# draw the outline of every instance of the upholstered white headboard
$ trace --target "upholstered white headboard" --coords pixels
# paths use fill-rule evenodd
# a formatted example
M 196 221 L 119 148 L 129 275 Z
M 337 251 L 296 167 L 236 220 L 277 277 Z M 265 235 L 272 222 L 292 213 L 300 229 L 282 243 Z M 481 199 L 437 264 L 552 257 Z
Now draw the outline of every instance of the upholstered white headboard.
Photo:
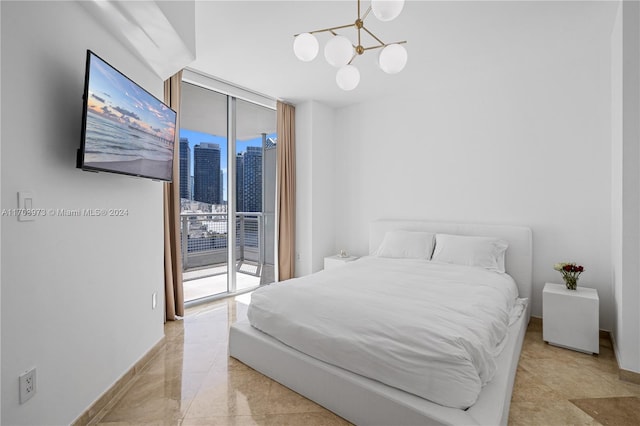
M 507 241 L 509 245 L 505 259 L 505 268 L 507 273 L 512 276 L 518 285 L 520 297 L 529 298 L 529 307 L 531 303 L 532 283 L 532 234 L 530 228 L 517 226 L 456 223 L 412 220 L 378 220 L 371 223 L 370 228 L 369 253 L 372 254 L 380 245 L 387 231 L 394 230 L 409 230 L 460 235 L 495 237 Z

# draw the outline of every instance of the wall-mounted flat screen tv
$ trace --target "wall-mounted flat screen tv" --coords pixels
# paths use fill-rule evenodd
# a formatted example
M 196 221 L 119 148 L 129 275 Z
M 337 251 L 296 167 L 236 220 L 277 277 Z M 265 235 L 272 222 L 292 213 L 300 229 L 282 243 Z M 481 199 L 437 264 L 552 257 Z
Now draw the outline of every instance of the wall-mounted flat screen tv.
M 176 112 L 88 49 L 87 53 L 81 147 L 78 153 L 77 166 L 84 170 L 98 172 L 108 172 L 143 177 L 163 181 L 171 181 L 172 177 L 176 123 Z

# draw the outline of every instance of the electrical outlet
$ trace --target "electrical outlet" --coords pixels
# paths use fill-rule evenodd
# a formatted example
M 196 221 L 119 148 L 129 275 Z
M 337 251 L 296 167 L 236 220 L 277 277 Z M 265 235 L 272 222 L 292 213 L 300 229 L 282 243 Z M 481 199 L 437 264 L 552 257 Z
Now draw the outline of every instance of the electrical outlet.
M 19 400 L 20 404 L 24 404 L 27 401 L 32 398 L 36 391 L 36 369 L 35 367 L 25 372 L 19 376 Z

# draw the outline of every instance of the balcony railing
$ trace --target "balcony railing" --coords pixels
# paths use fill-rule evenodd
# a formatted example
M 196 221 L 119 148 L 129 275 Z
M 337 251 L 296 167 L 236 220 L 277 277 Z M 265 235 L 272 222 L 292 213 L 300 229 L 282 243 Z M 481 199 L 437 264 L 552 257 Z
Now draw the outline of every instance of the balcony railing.
M 228 260 L 227 255 L 228 239 L 227 235 L 228 223 L 228 213 L 181 213 L 181 243 L 184 272 L 196 269 L 226 265 Z M 265 261 L 264 239 L 263 235 L 264 223 L 262 213 L 236 213 L 236 234 L 235 251 L 236 267 L 241 272 L 259 276 Z M 247 263 L 256 267 L 248 268 L 242 268 Z

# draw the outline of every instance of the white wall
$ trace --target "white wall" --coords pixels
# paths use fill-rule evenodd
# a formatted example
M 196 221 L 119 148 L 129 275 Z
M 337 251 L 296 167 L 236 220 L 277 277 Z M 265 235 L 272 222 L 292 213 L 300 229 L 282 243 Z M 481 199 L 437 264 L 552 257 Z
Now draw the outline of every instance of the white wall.
M 612 334 L 614 347 L 618 339 L 617 335 L 621 321 L 621 312 L 618 307 L 622 302 L 623 262 L 623 241 L 625 237 L 623 225 L 623 206 L 624 198 L 623 191 L 624 171 L 628 172 L 627 182 L 632 183 L 634 168 L 626 170 L 623 166 L 622 107 L 622 98 L 623 94 L 622 83 L 622 5 L 617 12 L 616 19 L 611 36 L 611 82 L 612 94 L 611 98 L 612 136 L 612 165 L 611 212 L 612 210 L 611 225 L 612 292 L 614 313 L 613 317 Z M 627 238 L 634 237 L 627 233 Z M 615 347 L 617 354 L 620 348 Z
M 0 334 L 2 327 L 2 308 L 1 310 L 2 302 L 1 294 L 2 292 L 2 266 L 1 262 L 2 254 L 2 244 L 0 243 Z M 2 380 L 2 372 L 0 367 L 0 423 L 2 418 L 2 388 L 1 384 Z M 0 336 L 0 366 L 2 365 L 2 350 L 1 333 Z M 2 150 L 2 139 L 0 134 L 0 164 L 1 166 Z M 0 172 L 0 201 L 2 194 L 2 177 Z M 0 220 L 0 242 L 2 241 L 2 224 Z M 0 71 L 2 68 L 2 56 L 0 52 Z M 2 12 L 2 8 L 0 5 L 0 21 L 1 23 Z M 1 101 L 0 104 L 0 117 L 2 117 L 1 109 Z M 1 93 L 1 83 L 0 86 L 0 99 L 2 98 Z M 0 72 L 0 80 L 1 78 L 1 71 Z
M 610 33 L 616 6 L 563 3 L 561 9 L 555 10 L 553 4 L 546 3 L 537 8 L 524 4 L 526 13 L 518 17 L 531 21 L 514 27 L 500 38 L 488 38 L 494 42 L 475 52 L 474 61 L 482 61 L 480 74 L 473 67 L 449 73 L 446 57 L 432 61 L 436 80 L 415 85 L 415 93 L 346 107 L 335 112 L 335 176 L 340 185 L 335 187 L 339 218 L 336 222 L 336 245 L 361 255 L 367 253 L 368 222 L 380 218 L 426 218 L 437 220 L 525 225 L 532 227 L 534 240 L 534 282 L 533 315 L 541 316 L 541 291 L 546 281 L 561 282 L 559 274 L 552 269 L 554 262 L 576 261 L 587 268 L 578 285 L 599 289 L 602 329 L 611 329 L 613 313 L 611 285 L 611 140 Z M 509 52 L 513 59 L 508 67 L 492 63 L 498 53 Z M 486 5 L 492 7 L 518 12 L 518 4 L 498 2 Z M 457 35 L 461 38 L 482 38 L 484 33 Z M 411 55 L 427 54 L 428 48 L 412 50 Z M 500 34 L 501 28 L 489 28 L 485 34 Z M 547 25 L 538 25 L 546 16 L 554 16 Z
M 339 213 L 334 203 L 334 194 L 339 183 L 335 182 L 333 166 L 334 154 L 334 114 L 332 109 L 318 102 L 313 102 L 313 116 L 314 120 L 312 145 L 313 149 L 313 162 L 312 166 L 313 176 L 312 187 L 313 219 L 312 223 L 313 231 L 312 264 L 312 271 L 316 272 L 324 268 L 324 256 L 336 254 L 334 219 Z
M 312 128 L 312 102 L 306 102 L 295 106 L 295 150 L 296 172 L 296 209 L 295 254 L 296 258 L 295 265 L 295 276 L 303 276 L 312 273 L 312 261 L 311 257 L 312 249 L 312 187 L 312 145 L 313 141 Z
M 612 236 L 614 315 L 613 337 L 619 366 L 623 369 L 640 373 L 640 159 L 640 5 L 636 2 L 623 2 L 618 11 L 616 22 L 612 32 L 612 95 L 613 141 Z
M 1 182 L 2 208 L 16 208 L 18 190 L 34 191 L 36 208 L 128 208 L 127 217 L 43 217 L 34 222 L 20 223 L 13 217 L 2 217 L 1 273 L 2 287 L 1 315 L 2 337 L 2 424 L 69 424 L 163 337 L 163 246 L 162 185 L 157 182 L 114 175 L 83 172 L 75 168 L 76 151 L 80 141 L 83 84 L 86 49 L 90 48 L 152 93 L 162 99 L 162 81 L 108 33 L 76 2 L 8 2 L 2 1 L 2 69 Z M 37 369 L 37 394 L 25 404 L 18 405 L 18 375 L 34 365 Z M 156 310 L 151 309 L 152 292 L 158 292 L 159 304 Z
M 336 252 L 335 240 L 334 217 L 340 212 L 336 210 L 334 193 L 336 192 L 333 166 L 334 154 L 334 113 L 332 109 L 318 102 L 311 101 L 296 105 L 296 249 L 296 276 L 303 276 L 323 269 L 323 258 Z

